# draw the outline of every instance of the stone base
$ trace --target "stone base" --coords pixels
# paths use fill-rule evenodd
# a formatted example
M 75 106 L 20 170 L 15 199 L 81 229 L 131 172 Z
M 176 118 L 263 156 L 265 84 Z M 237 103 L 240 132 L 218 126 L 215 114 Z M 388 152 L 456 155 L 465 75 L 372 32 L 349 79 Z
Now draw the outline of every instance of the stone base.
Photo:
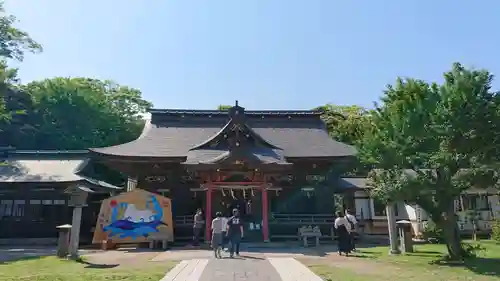
M 392 248 L 389 252 L 390 255 L 397 255 L 401 254 L 401 251 L 399 250 L 393 250 Z

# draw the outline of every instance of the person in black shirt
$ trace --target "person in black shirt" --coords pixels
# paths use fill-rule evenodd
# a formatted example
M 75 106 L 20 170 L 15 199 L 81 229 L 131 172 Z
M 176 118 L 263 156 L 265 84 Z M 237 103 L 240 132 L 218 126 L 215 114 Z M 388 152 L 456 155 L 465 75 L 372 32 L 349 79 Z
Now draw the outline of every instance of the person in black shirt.
M 196 213 L 194 217 L 193 226 L 193 246 L 199 246 L 200 235 L 201 236 L 203 232 L 204 219 L 203 218 L 203 213 L 201 209 L 197 209 Z
M 238 209 L 233 209 L 233 216 L 228 219 L 227 228 L 227 234 L 231 243 L 230 250 L 230 258 L 234 257 L 234 252 L 239 257 L 239 253 L 241 240 L 244 236 L 243 223 Z

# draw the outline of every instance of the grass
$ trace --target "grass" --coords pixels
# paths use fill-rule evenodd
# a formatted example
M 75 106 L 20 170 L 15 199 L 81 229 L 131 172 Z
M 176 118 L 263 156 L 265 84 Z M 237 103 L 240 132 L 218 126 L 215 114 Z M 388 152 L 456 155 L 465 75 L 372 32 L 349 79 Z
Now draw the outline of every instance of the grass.
M 480 243 L 486 250 L 479 252 L 477 258 L 466 260 L 463 264 L 447 265 L 440 265 L 433 263 L 439 259 L 446 253 L 446 249 L 444 245 L 437 245 L 431 244 L 415 246 L 415 253 L 404 254 L 397 256 L 388 255 L 388 247 L 363 248 L 355 257 L 348 259 L 337 257 L 333 260 L 326 262 L 321 262 L 308 264 L 312 271 L 323 277 L 326 280 L 361 281 L 387 281 L 395 278 L 413 281 L 438 281 L 442 280 L 453 281 L 468 280 L 481 281 L 500 280 L 500 245 L 489 241 L 481 241 Z
M 68 260 L 62 260 L 55 257 L 33 257 L 10 262 L 0 263 L 0 281 L 12 280 L 21 281 L 67 281 L 85 281 L 90 280 L 94 281 L 107 280 L 123 280 L 146 281 L 152 280 L 158 281 L 176 264 L 172 262 L 162 263 L 150 263 L 144 268 L 139 267 L 131 268 L 126 268 L 115 265 L 101 265 L 91 264 L 84 261 L 79 262 Z

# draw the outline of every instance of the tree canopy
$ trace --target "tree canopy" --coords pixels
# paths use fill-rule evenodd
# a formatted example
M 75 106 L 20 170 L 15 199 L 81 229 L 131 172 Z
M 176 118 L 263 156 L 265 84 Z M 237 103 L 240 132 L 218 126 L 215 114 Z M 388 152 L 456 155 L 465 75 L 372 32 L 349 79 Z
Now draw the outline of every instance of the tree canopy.
M 326 124 L 329 132 L 332 137 L 338 141 L 353 145 L 357 145 L 363 138 L 364 134 L 370 126 L 370 111 L 357 105 L 345 106 L 341 106 L 330 104 L 326 104 L 326 105 L 318 107 L 314 109 L 323 112 L 322 117 Z
M 30 52 L 34 53 L 42 51 L 42 46 L 30 37 L 28 33 L 15 27 L 14 25 L 17 21 L 15 16 L 6 14 L 4 8 L 4 1 L 0 1 L 0 58 L 7 59 L 12 59 L 22 61 L 24 57 L 25 52 Z
M 83 149 L 91 147 L 99 147 L 113 145 L 131 141 L 139 136 L 144 124 L 140 113 L 144 113 L 152 104 L 142 99 L 140 91 L 116 84 L 110 81 L 103 81 L 85 78 L 55 78 L 41 81 L 35 81 L 22 86 L 22 90 L 30 95 L 33 101 L 34 110 L 32 113 L 37 121 L 34 125 L 37 129 L 34 140 L 30 145 L 42 149 Z
M 17 69 L 9 68 L 7 64 L 8 60 L 15 60 L 22 61 L 26 52 L 37 53 L 42 51 L 41 45 L 31 38 L 28 33 L 15 27 L 16 20 L 14 16 L 6 14 L 3 8 L 3 1 L 0 1 L 0 66 L 0 146 L 7 146 L 23 149 L 41 150 L 46 149 L 82 149 L 114 145 L 130 141 L 138 137 L 143 127 L 143 121 L 140 114 L 152 105 L 143 99 L 139 90 L 119 85 L 111 81 L 104 81 L 88 78 L 65 78 L 61 77 L 31 82 L 25 85 L 21 84 L 17 76 Z
M 42 51 L 42 47 L 28 35 L 28 33 L 19 29 L 14 26 L 16 19 L 14 16 L 6 14 L 4 10 L 4 2 L 0 0 L 0 100 L 0 145 L 5 146 L 18 140 L 26 139 L 26 133 L 33 128 L 29 124 L 29 112 L 32 104 L 30 97 L 18 89 L 17 69 L 8 67 L 7 60 L 14 60 L 23 61 L 25 52 L 30 52 L 34 53 Z
M 233 106 L 227 105 L 222 105 L 222 104 L 218 106 L 217 109 L 217 110 L 222 111 L 227 111 Z
M 444 230 L 449 253 L 452 258 L 459 258 L 464 254 L 460 246 L 455 213 L 454 199 L 471 186 L 478 187 L 493 186 L 498 181 L 493 169 L 497 161 L 499 133 L 498 126 L 500 104 L 498 94 L 491 91 L 492 74 L 485 70 L 466 69 L 458 63 L 453 65 L 452 69 L 444 74 L 445 82 L 440 85 L 415 79 L 398 79 L 394 85 L 389 85 L 382 98 L 382 102 L 371 115 L 372 125 L 360 143 L 360 154 L 362 161 L 375 169 L 370 174 L 375 196 L 386 201 L 402 200 L 417 203 L 429 214 L 434 222 Z

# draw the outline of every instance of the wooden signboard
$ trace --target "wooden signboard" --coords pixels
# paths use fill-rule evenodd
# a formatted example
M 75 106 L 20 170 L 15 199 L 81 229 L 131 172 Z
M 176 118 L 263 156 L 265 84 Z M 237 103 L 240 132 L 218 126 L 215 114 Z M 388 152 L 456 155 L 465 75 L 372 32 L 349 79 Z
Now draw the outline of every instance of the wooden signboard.
M 172 219 L 171 202 L 169 198 L 137 188 L 133 190 L 104 200 L 103 199 L 93 238 L 93 243 L 97 244 L 109 240 L 116 244 L 125 243 L 136 243 L 149 241 L 148 236 L 158 236 L 167 237 L 167 240 L 171 242 L 174 240 Z

